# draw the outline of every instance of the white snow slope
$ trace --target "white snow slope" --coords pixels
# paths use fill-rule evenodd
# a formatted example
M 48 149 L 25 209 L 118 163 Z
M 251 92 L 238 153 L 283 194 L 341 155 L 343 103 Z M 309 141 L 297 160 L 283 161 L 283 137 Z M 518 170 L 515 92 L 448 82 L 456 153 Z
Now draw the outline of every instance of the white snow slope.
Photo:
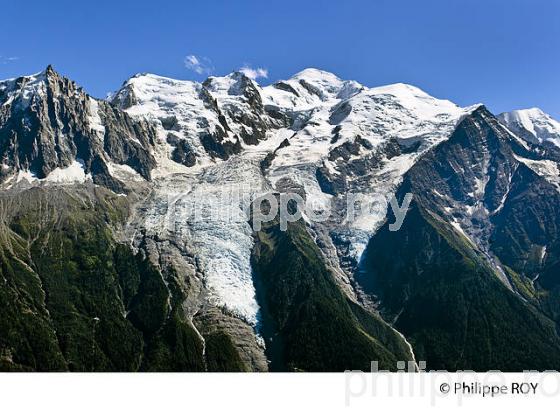
M 531 109 L 516 110 L 500 114 L 498 117 L 500 121 L 514 132 L 531 142 L 541 144 L 546 142 L 551 143 L 560 148 L 560 123 L 538 108 L 529 108 Z

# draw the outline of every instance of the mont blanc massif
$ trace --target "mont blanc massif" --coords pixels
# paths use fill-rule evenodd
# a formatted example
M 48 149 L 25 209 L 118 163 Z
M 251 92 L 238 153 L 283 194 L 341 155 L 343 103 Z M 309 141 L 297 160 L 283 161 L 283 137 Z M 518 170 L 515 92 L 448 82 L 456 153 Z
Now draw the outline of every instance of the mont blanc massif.
M 149 74 L 136 74 L 106 100 L 96 99 L 50 66 L 38 74 L 0 81 L 0 371 L 319 371 L 370 370 L 374 361 L 380 369 L 397 370 L 402 362 L 437 370 L 560 370 L 560 123 L 536 108 L 494 115 L 483 105 L 461 107 L 405 83 L 371 88 L 316 69 L 307 69 L 288 79 L 263 87 L 241 72 L 193 83 Z M 269 192 L 274 199 L 294 193 L 330 213 L 315 219 L 306 211 L 283 228 L 279 217 L 268 218 L 256 229 L 250 217 L 254 200 Z M 366 203 L 373 198 L 387 198 L 384 208 L 348 219 L 348 199 L 357 197 Z M 395 204 L 402 204 L 411 198 L 402 224 L 394 230 Z

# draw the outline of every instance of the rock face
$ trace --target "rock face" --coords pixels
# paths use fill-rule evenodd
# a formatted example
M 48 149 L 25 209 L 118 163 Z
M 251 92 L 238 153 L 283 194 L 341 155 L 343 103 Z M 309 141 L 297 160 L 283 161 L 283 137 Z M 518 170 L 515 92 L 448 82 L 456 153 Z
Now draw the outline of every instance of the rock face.
M 107 101 L 96 100 L 50 68 L 40 74 L 0 82 L 0 206 L 2 210 L 0 229 L 0 317 L 0 368 L 8 370 L 311 371 L 366 370 L 375 360 L 384 368 L 395 369 L 398 361 L 426 360 L 429 368 L 487 370 L 560 369 L 560 275 L 560 179 L 557 122 L 537 109 L 493 116 L 484 106 L 460 107 L 404 83 L 372 88 L 311 68 L 264 88 L 240 72 L 198 83 L 145 74 L 134 75 Z M 252 200 L 265 193 L 283 194 L 296 192 L 323 218 L 312 218 L 309 209 L 283 232 L 275 218 L 256 231 L 250 221 Z M 414 198 L 401 228 L 394 233 L 389 227 L 395 217 L 386 204 L 394 193 L 400 205 L 409 192 Z
M 226 77 L 220 78 L 211 77 L 202 84 L 186 81 L 175 80 L 148 74 L 140 74 L 127 81 L 111 100 L 114 105 L 125 110 L 132 115 L 150 119 L 159 131 L 160 138 L 166 142 L 166 150 L 172 160 L 188 167 L 198 164 L 203 165 L 216 159 L 225 160 L 242 151 L 242 144 L 255 145 L 266 137 L 267 130 L 279 121 L 268 117 L 265 113 L 258 85 L 241 73 L 236 72 Z
M 546 259 L 558 260 L 556 254 L 546 256 L 546 249 L 556 249 L 557 237 L 559 192 L 555 179 L 538 171 L 541 166 L 552 166 L 551 153 L 529 144 L 507 130 L 482 106 L 461 122 L 449 139 L 424 155 L 405 175 L 399 191 L 400 198 L 409 192 L 414 194 L 413 206 L 401 230 L 392 234 L 385 225 L 370 241 L 357 279 L 364 291 L 377 299 L 386 318 L 411 340 L 417 359 L 425 359 L 432 369 L 465 369 L 480 370 L 490 367 L 518 371 L 530 367 L 542 369 L 559 367 L 560 346 L 556 330 L 558 315 L 550 313 L 549 292 L 557 292 L 557 282 L 542 282 L 541 273 L 551 274 Z M 526 345 L 539 346 L 530 352 L 526 351 Z
M 17 180 L 23 175 L 30 179 L 46 179 L 56 170 L 61 171 L 65 170 L 69 179 L 78 177 L 70 167 L 78 168 L 80 177 L 89 176 L 94 182 L 121 192 L 125 187 L 111 171 L 112 166 L 125 166 L 148 181 L 155 162 L 151 153 L 155 140 L 155 130 L 144 122 L 135 120 L 106 102 L 91 98 L 73 82 L 59 75 L 49 66 L 45 71 L 33 76 L 0 82 L 0 155 L 2 159 L 0 181 Z

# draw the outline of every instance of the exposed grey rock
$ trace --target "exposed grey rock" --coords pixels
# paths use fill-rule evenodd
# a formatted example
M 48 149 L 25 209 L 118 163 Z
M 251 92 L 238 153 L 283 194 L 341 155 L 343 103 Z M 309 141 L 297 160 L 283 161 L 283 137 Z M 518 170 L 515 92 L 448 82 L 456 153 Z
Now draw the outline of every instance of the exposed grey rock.
M 106 164 L 111 163 L 129 166 L 148 181 L 155 162 L 151 152 L 155 142 L 155 130 L 143 120 L 134 120 L 130 116 L 104 101 L 98 101 L 89 96 L 72 81 L 59 75 L 50 65 L 45 71 L 35 76 L 18 78 L 0 83 L 3 94 L 0 107 L 0 155 L 3 167 L 0 173 L 0 180 L 4 181 L 21 171 L 29 171 L 40 179 L 47 177 L 55 168 L 68 168 L 75 160 L 83 163 L 84 171 L 92 176 L 95 181 L 117 190 L 124 188 L 114 180 Z

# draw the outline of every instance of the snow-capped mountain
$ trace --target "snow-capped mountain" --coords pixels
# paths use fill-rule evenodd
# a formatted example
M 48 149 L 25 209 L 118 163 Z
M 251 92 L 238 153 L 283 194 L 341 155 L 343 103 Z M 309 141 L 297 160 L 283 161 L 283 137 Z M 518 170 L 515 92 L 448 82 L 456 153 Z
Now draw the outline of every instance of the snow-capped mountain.
M 461 108 L 450 102 L 433 98 L 416 87 L 400 84 L 370 89 L 350 81 L 343 82 L 331 74 L 315 70 L 305 70 L 287 82 L 302 96 L 307 91 L 306 103 L 318 96 L 317 105 L 310 110 L 304 103 L 295 105 L 304 109 L 297 116 L 305 118 L 281 149 L 276 150 L 267 172 L 267 176 L 279 190 L 283 180 L 291 180 L 302 186 L 308 199 L 320 207 L 332 200 L 338 203 L 335 207 L 343 206 L 349 193 L 369 195 L 378 194 L 386 197 L 393 193 L 402 176 L 421 154 L 446 138 L 461 118 L 472 111 L 474 107 Z M 342 247 L 338 250 L 350 258 L 350 263 L 358 261 L 370 235 L 379 225 L 383 216 L 379 218 L 372 215 L 344 224 L 344 215 L 333 215 L 333 219 L 329 221 L 329 235 L 339 242 Z M 270 101 L 286 102 L 289 91 L 275 89 L 277 85 L 264 89 Z M 282 106 L 283 111 L 290 106 Z
M 516 110 L 509 112 L 500 114 L 498 118 L 515 133 L 533 143 L 548 144 L 553 144 L 557 147 L 560 147 L 560 123 L 538 108 L 529 108 L 531 109 Z
M 560 189 L 559 123 L 538 110 L 521 110 L 495 117 L 484 106 L 460 107 L 405 83 L 371 88 L 318 69 L 306 69 L 288 79 L 263 87 L 239 71 L 199 83 L 141 73 L 132 77 L 106 101 L 96 100 L 50 67 L 39 74 L 0 82 L 0 153 L 2 158 L 0 208 L 4 210 L 1 240 L 5 299 L 11 301 L 4 330 L 50 345 L 48 361 L 17 345 L 17 338 L 0 339 L 0 364 L 7 368 L 88 369 L 90 356 L 68 341 L 83 338 L 92 316 L 100 321 L 95 360 L 99 370 L 326 370 L 367 369 L 376 358 L 392 370 L 398 360 L 429 360 L 450 370 L 458 365 L 515 369 L 507 357 L 487 356 L 473 360 L 477 340 L 466 329 L 486 338 L 485 343 L 518 346 L 552 344 L 545 353 L 554 369 L 560 364 L 560 341 L 552 323 L 560 318 L 556 307 Z M 314 212 L 331 210 L 324 219 L 311 218 L 310 209 L 286 231 L 279 230 L 277 220 L 268 221 L 260 232 L 254 230 L 248 218 L 253 200 L 264 193 L 300 193 Z M 413 193 L 412 211 L 400 232 L 390 233 L 387 200 L 395 193 L 401 204 L 406 193 Z M 493 332 L 486 323 L 508 323 L 521 328 L 520 317 L 538 324 L 531 335 L 519 335 L 509 328 Z M 379 207 L 350 220 L 347 205 L 358 195 L 361 207 Z M 35 340 L 27 331 L 32 322 L 17 319 L 29 310 L 44 336 Z M 426 308 L 435 304 L 458 321 L 456 327 Z M 486 318 L 479 322 L 463 318 L 472 308 Z M 495 298 L 494 310 L 474 294 Z M 540 354 L 534 354 L 539 368 L 547 367 Z M 115 342 L 123 349 L 117 356 Z
M 288 79 L 263 88 L 239 72 L 220 78 L 212 77 L 202 84 L 146 75 L 134 76 L 116 94 L 112 101 L 132 115 L 151 119 L 159 130 L 160 140 L 169 145 L 169 141 L 183 141 L 186 152 L 196 152 L 190 164 L 205 167 L 220 163 L 219 159 L 227 160 L 232 152 L 241 153 L 234 161 L 260 162 L 265 175 L 255 168 L 255 176 L 240 175 L 238 183 L 253 183 L 257 186 L 264 184 L 281 191 L 284 182 L 288 180 L 302 188 L 309 200 L 319 207 L 333 200 L 344 203 L 347 193 L 376 193 L 387 195 L 393 192 L 401 177 L 420 154 L 447 137 L 458 121 L 476 107 L 461 108 L 448 101 L 439 100 L 412 86 L 400 84 L 370 89 L 353 81 L 344 81 L 330 73 L 315 69 L 307 69 Z M 342 226 L 342 215 L 333 215 L 330 230 L 338 229 L 342 248 L 338 252 L 349 253 L 351 260 L 357 261 L 370 236 L 383 218 L 361 219 L 348 226 Z M 221 142 L 203 145 L 200 143 L 216 133 L 229 137 L 219 140 L 236 147 L 226 155 L 216 155 L 215 150 L 222 151 Z M 171 148 L 169 158 L 176 159 L 177 148 Z M 256 135 L 252 141 L 243 135 Z M 208 109 L 207 101 L 214 101 Z
M 284 81 L 263 88 L 239 72 L 223 77 L 211 77 L 202 84 L 148 75 L 139 75 L 132 78 L 116 93 L 112 101 L 131 115 L 151 121 L 158 130 L 159 140 L 164 148 L 160 162 L 161 170 L 154 171 L 156 189 L 152 195 L 153 204 L 146 207 L 148 213 L 138 225 L 147 227 L 150 234 L 180 236 L 198 257 L 199 265 L 216 302 L 253 324 L 257 323 L 258 310 L 252 276 L 250 253 L 253 241 L 243 210 L 249 205 L 243 202 L 270 190 L 301 189 L 312 204 L 320 208 L 334 202 L 334 209 L 343 206 L 348 193 L 389 195 L 394 191 L 402 176 L 421 154 L 449 136 L 458 121 L 474 109 L 459 107 L 449 101 L 439 100 L 414 87 L 402 84 L 370 89 L 355 82 L 341 80 L 333 74 L 314 69 L 307 69 Z M 349 269 L 355 267 L 371 235 L 383 220 L 383 215 L 362 218 L 347 225 L 342 214 L 335 214 L 321 225 L 313 226 L 334 269 L 340 271 L 342 282 L 348 282 Z M 195 206 L 210 207 L 216 203 L 230 218 L 204 221 L 203 226 L 188 221 L 188 213 Z M 191 169 L 172 167 L 172 172 L 164 171 L 171 161 L 182 162 L 175 153 L 181 145 L 194 154 Z M 239 192 L 247 195 L 233 195 L 238 200 L 217 202 L 223 193 Z M 215 155 L 221 144 L 238 147 L 224 156 Z M 203 145 L 209 135 L 225 135 L 211 144 Z M 162 212 L 163 204 L 169 202 L 170 195 L 174 198 L 172 207 Z M 182 142 L 174 147 L 169 141 Z M 254 140 L 243 135 L 254 135 Z

